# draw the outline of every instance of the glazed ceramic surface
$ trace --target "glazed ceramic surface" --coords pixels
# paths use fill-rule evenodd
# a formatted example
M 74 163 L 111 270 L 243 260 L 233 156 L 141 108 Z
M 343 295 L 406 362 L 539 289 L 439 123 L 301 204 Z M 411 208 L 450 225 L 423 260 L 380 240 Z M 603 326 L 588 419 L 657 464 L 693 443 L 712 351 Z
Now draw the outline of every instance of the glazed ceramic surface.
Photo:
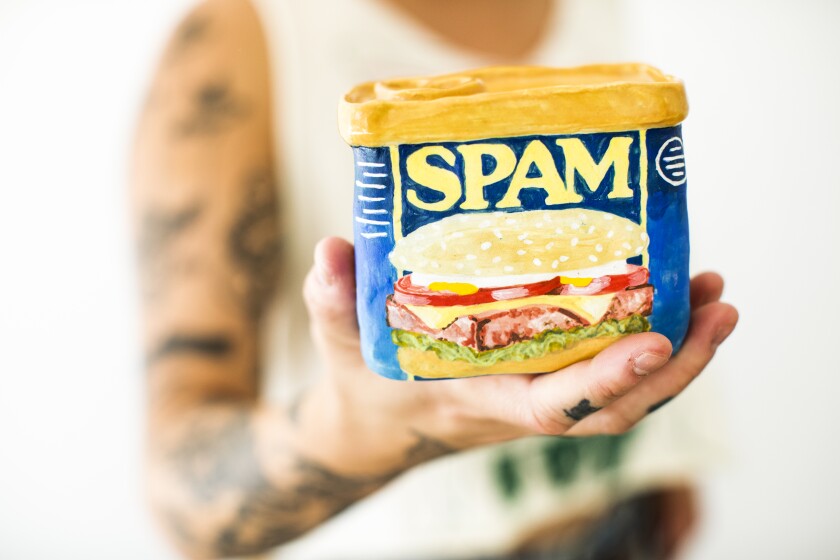
M 354 207 L 358 313 L 364 359 L 373 371 L 393 379 L 432 379 L 494 374 L 548 372 L 590 357 L 625 335 L 652 330 L 665 334 L 679 347 L 688 325 L 688 238 L 685 159 L 680 124 L 687 112 L 683 83 L 645 65 L 603 65 L 569 69 L 521 67 L 484 69 L 451 76 L 406 79 L 360 85 L 345 96 L 340 107 L 340 130 L 355 151 Z

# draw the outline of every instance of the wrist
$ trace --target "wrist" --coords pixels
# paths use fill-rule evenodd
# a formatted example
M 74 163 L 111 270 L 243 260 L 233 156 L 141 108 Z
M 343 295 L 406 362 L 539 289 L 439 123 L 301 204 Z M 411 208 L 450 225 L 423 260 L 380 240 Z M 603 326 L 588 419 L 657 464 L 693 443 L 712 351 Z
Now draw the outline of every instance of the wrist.
M 409 466 L 405 457 L 406 451 L 416 440 L 405 415 L 401 415 L 391 403 L 383 403 L 382 396 L 371 387 L 358 387 L 347 391 L 327 375 L 305 393 L 292 422 L 292 445 L 301 455 L 350 474 L 380 474 L 388 472 L 397 472 Z

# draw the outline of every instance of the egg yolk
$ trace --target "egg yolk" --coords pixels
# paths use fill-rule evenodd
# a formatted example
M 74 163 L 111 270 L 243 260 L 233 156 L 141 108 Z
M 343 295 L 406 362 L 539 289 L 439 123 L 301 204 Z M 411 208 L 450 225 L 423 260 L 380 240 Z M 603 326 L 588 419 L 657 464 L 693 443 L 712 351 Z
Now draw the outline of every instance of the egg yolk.
M 588 278 L 580 277 L 582 278 L 574 277 L 569 277 L 561 276 L 560 279 L 561 283 L 566 284 L 572 285 L 579 288 L 585 287 L 589 285 L 593 280 L 593 278 Z
M 445 291 L 455 293 L 459 295 L 470 295 L 478 292 L 478 287 L 468 283 L 435 282 L 433 282 L 427 287 L 432 291 Z

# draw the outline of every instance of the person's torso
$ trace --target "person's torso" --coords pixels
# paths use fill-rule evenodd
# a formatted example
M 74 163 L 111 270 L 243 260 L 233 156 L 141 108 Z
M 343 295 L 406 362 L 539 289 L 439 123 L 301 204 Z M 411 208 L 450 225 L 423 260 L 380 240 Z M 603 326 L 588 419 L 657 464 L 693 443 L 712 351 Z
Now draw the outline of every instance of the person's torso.
M 581 516 L 597 514 L 614 501 L 665 477 L 680 478 L 704 461 L 708 446 L 696 446 L 698 436 L 690 422 L 673 412 L 625 437 L 584 439 L 532 438 L 476 450 L 420 466 L 276 553 L 283 559 L 459 558 L 504 551 L 541 527 Z M 492 60 L 448 46 L 401 14 L 371 0 L 255 0 L 267 32 L 272 63 L 284 247 L 283 278 L 279 300 L 271 316 L 265 385 L 271 398 L 288 403 L 322 368 L 310 340 L 306 313 L 300 293 L 316 241 L 330 234 L 352 239 L 353 159 L 337 131 L 336 108 L 339 97 L 356 83 L 391 77 L 442 73 L 490 64 Z M 552 17 L 549 35 L 526 62 L 535 64 L 570 65 L 621 58 L 620 14 L 615 3 L 587 0 L 560 4 Z

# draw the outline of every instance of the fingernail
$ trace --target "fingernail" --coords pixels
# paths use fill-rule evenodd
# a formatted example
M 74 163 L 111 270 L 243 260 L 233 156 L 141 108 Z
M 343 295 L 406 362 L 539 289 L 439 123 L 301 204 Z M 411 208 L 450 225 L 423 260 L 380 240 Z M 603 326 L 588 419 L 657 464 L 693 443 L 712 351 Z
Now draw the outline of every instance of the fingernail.
M 714 350 L 723 342 L 728 338 L 733 331 L 736 325 L 728 325 L 718 329 L 712 340 L 712 349 Z
M 645 352 L 635 358 L 633 364 L 633 370 L 635 374 L 642 376 L 649 374 L 663 366 L 668 361 L 668 356 Z

